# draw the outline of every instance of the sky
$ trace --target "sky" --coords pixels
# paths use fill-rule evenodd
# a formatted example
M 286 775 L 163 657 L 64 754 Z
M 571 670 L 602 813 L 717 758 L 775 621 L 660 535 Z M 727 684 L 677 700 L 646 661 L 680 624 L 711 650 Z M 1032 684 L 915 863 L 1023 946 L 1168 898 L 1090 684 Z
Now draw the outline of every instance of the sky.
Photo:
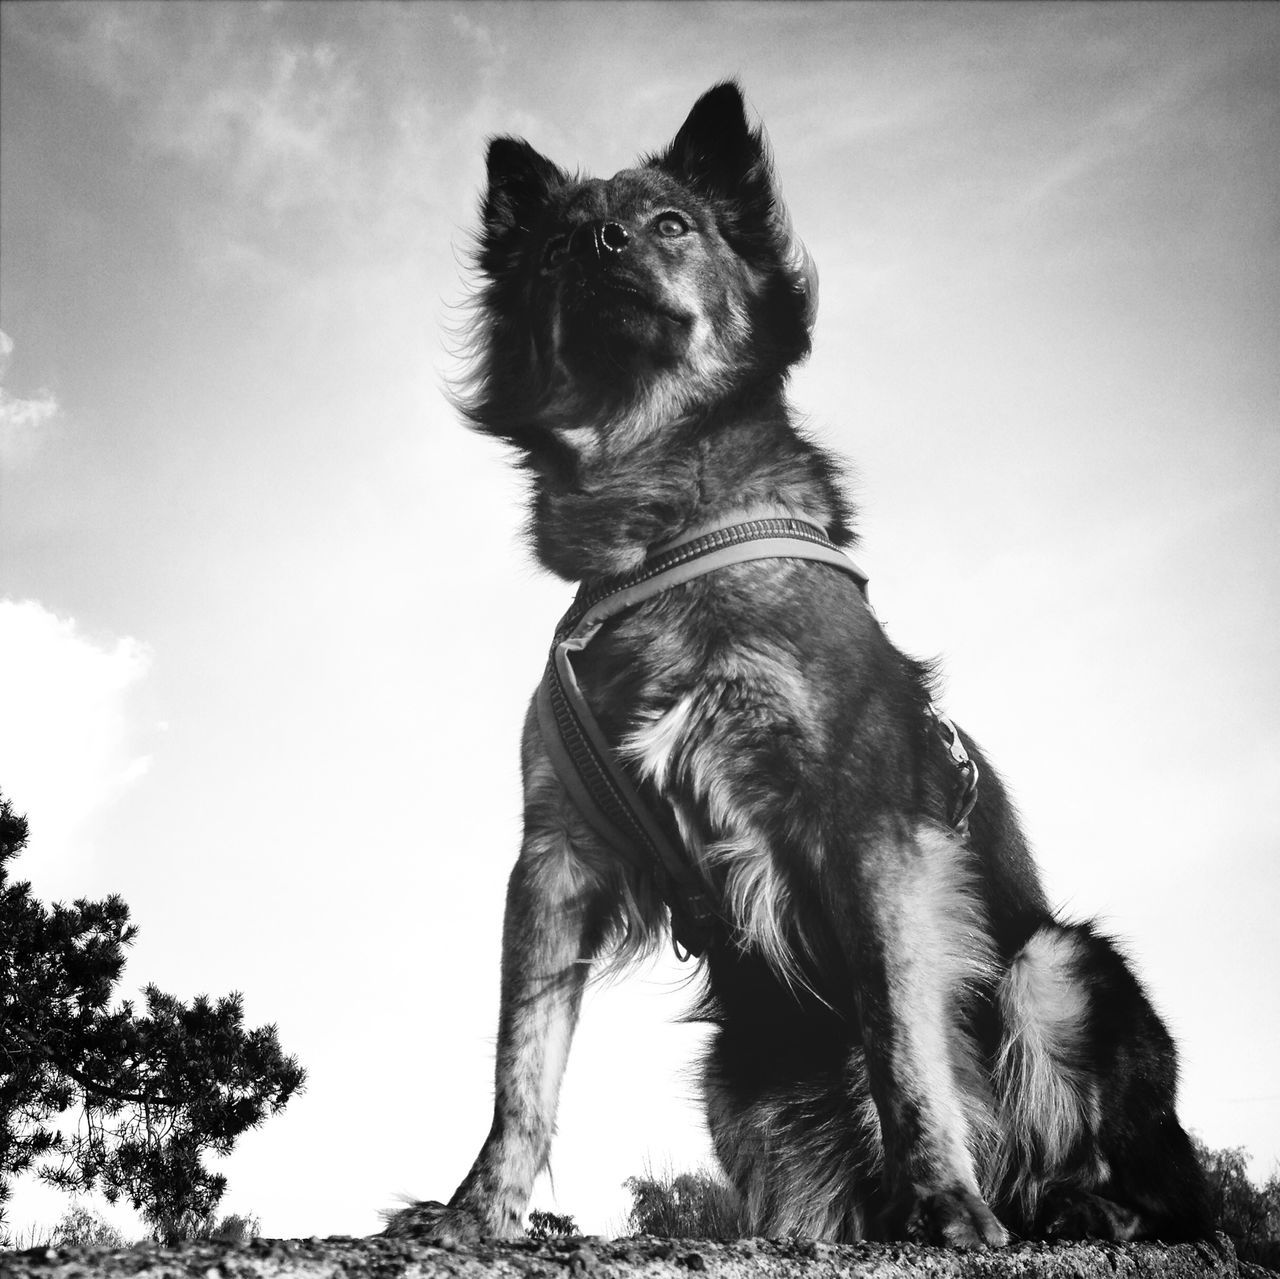
M 372 1233 L 397 1195 L 446 1199 L 469 1166 L 490 1123 L 502 895 L 519 840 L 518 738 L 524 709 L 571 588 L 539 570 L 521 539 L 523 491 L 500 447 L 460 425 L 443 389 L 458 372 L 485 139 L 512 132 L 566 167 L 608 175 L 669 140 L 702 90 L 735 74 L 769 133 L 785 198 L 822 277 L 814 354 L 793 381 L 792 400 L 818 437 L 853 464 L 863 565 L 879 615 L 901 648 L 943 660 L 943 704 L 995 759 L 1024 816 L 1053 901 L 1120 936 L 1182 1047 L 1181 1116 L 1211 1146 L 1245 1146 L 1260 1178 L 1280 1161 L 1280 551 L 1279 8 L 1261 4 L 18 4 L 0 7 L 0 785 L 30 822 L 31 844 L 15 869 L 44 901 L 121 894 L 140 929 L 119 992 L 243 993 L 248 1024 L 272 1023 L 309 1072 L 308 1089 L 227 1158 L 225 1211 L 252 1213 L 277 1237 Z M 627 1176 L 709 1159 L 691 1068 L 705 1032 L 682 1022 L 687 972 L 671 958 L 589 994 L 565 1084 L 551 1171 L 533 1198 L 596 1234 L 622 1231 Z M 54 1220 L 62 1201 L 24 1183 L 11 1204 L 14 1227 Z

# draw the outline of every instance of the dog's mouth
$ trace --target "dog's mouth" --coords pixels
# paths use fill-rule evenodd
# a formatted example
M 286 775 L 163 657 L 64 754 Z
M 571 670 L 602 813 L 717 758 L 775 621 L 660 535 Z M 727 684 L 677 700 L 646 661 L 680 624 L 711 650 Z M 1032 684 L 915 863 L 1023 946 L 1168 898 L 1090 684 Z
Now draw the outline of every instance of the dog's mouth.
M 612 272 L 585 279 L 562 297 L 564 329 L 568 341 L 563 349 L 590 359 L 606 356 L 610 364 L 630 363 L 666 365 L 678 360 L 685 351 L 695 319 L 651 284 Z
M 576 307 L 596 319 L 607 319 L 609 311 L 634 312 L 683 325 L 691 324 L 693 318 L 677 308 L 653 289 L 631 279 L 615 274 L 602 274 L 584 281 L 575 292 Z

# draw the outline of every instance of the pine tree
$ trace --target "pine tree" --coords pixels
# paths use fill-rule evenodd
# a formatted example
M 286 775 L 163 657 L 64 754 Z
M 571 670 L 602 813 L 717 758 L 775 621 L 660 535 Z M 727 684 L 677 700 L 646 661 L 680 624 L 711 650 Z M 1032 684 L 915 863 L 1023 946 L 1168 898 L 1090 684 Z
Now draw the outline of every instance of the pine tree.
M 206 1169 L 204 1156 L 229 1154 L 240 1135 L 282 1110 L 304 1083 L 304 1070 L 280 1049 L 274 1026 L 245 1029 L 241 996 L 236 993 L 214 1000 L 202 995 L 188 1005 L 150 985 L 144 990 L 144 1011 L 127 1001 L 109 1006 L 136 931 L 120 897 L 46 906 L 33 898 L 28 882 L 10 882 L 8 864 L 28 843 L 27 821 L 0 795 L 0 1231 L 13 1177 L 33 1171 L 48 1184 L 73 1192 L 100 1189 L 111 1203 L 124 1196 L 162 1238 L 172 1237 L 183 1219 L 211 1214 L 225 1191 L 225 1178 Z

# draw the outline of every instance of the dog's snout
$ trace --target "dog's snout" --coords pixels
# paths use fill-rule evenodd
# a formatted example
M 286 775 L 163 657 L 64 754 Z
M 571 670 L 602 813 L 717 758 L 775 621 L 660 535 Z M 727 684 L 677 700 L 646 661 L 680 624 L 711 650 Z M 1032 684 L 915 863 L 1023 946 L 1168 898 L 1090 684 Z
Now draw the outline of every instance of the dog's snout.
M 595 257 L 599 259 L 608 259 L 624 251 L 630 242 L 631 235 L 621 223 L 609 221 L 593 221 L 579 225 L 570 236 L 567 245 L 570 257 Z

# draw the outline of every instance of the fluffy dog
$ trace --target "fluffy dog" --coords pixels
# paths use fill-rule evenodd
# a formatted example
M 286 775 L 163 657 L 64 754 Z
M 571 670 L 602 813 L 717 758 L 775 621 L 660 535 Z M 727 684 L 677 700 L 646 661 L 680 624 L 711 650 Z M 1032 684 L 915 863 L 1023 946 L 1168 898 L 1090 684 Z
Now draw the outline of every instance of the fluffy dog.
M 829 1239 L 904 1238 L 973 1247 L 1024 1237 L 1193 1238 L 1208 1230 L 1203 1179 L 1175 1110 L 1176 1048 L 1129 966 L 1106 936 L 1053 915 L 1000 780 L 972 741 L 935 713 L 928 670 L 893 648 L 865 603 L 855 571 L 787 549 L 698 573 L 596 620 L 555 678 L 576 681 L 600 751 L 624 795 L 611 828 L 553 714 L 531 708 L 523 743 L 524 839 L 507 895 L 493 1129 L 450 1204 L 407 1208 L 388 1229 L 443 1239 L 518 1235 L 534 1179 L 548 1158 L 560 1082 L 588 973 L 638 956 L 675 931 L 700 957 L 705 986 L 699 1014 L 715 1027 L 701 1077 L 714 1147 L 758 1234 Z M 462 408 L 476 426 L 513 444 L 531 481 L 531 539 L 544 566 L 583 587 L 561 639 L 616 585 L 652 577 L 655 561 L 729 526 L 767 529 L 841 548 L 853 539 L 838 463 L 796 429 L 783 392 L 789 369 L 808 353 L 815 302 L 813 273 L 782 212 L 762 134 L 748 123 L 737 85 L 725 82 L 702 96 L 668 148 L 607 180 L 572 177 L 518 138 L 491 141 L 479 247 L 478 363 Z M 638 855 L 617 829 L 635 809 L 670 857 Z

